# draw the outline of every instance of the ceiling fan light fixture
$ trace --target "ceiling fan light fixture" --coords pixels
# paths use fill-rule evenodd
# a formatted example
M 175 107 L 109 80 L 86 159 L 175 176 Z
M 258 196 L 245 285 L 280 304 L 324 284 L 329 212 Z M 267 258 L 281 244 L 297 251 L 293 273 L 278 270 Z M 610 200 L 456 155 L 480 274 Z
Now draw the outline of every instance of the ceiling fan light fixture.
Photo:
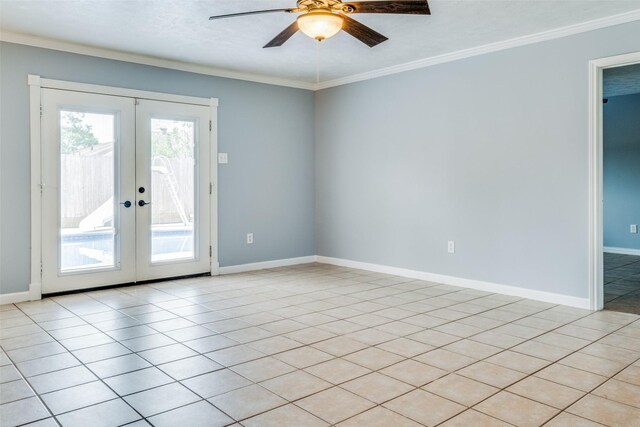
M 297 23 L 300 30 L 306 35 L 319 41 L 332 37 L 339 32 L 342 28 L 344 20 L 340 15 L 325 11 L 312 11 L 297 18 Z

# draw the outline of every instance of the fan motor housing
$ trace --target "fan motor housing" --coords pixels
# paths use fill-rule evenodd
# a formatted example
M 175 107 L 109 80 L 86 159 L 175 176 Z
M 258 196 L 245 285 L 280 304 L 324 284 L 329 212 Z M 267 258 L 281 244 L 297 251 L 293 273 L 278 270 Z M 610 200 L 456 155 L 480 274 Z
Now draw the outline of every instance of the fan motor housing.
M 343 13 L 351 13 L 356 10 L 350 5 L 343 5 L 341 0 L 298 0 L 297 5 L 298 9 L 309 11 L 316 9 L 331 11 L 339 11 Z

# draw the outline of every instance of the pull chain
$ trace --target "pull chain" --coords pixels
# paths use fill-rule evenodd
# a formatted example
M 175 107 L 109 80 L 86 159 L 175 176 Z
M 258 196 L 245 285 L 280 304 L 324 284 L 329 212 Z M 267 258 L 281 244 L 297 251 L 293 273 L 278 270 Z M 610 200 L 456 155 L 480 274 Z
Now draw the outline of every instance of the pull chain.
M 320 82 L 320 41 L 316 42 L 316 83 L 319 84 Z

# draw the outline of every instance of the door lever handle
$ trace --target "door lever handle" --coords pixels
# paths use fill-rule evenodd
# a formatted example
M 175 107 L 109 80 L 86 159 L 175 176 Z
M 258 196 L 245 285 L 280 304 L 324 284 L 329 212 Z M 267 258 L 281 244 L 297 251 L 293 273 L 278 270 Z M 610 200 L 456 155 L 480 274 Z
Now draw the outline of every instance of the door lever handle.
M 143 200 L 139 200 L 138 203 L 139 206 L 142 207 L 146 205 L 151 204 L 151 202 L 146 202 Z
M 132 203 L 128 200 L 124 202 L 119 203 L 122 205 L 124 205 L 125 208 L 127 208 L 131 207 Z

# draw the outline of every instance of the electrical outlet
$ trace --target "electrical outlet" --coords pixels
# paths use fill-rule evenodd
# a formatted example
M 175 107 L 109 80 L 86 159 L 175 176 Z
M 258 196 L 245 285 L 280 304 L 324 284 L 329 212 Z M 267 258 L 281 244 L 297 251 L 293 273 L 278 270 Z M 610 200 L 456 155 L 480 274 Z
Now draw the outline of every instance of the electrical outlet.
M 253 233 L 247 233 L 246 238 L 246 243 L 249 244 L 253 244 L 253 240 L 254 238 Z
M 455 253 L 455 242 L 453 241 L 448 241 L 447 251 L 451 254 Z
M 630 233 L 636 234 L 638 233 L 638 229 L 637 224 L 633 224 L 631 225 L 630 226 Z
M 227 164 L 228 162 L 228 153 L 218 153 L 218 163 L 221 164 Z

